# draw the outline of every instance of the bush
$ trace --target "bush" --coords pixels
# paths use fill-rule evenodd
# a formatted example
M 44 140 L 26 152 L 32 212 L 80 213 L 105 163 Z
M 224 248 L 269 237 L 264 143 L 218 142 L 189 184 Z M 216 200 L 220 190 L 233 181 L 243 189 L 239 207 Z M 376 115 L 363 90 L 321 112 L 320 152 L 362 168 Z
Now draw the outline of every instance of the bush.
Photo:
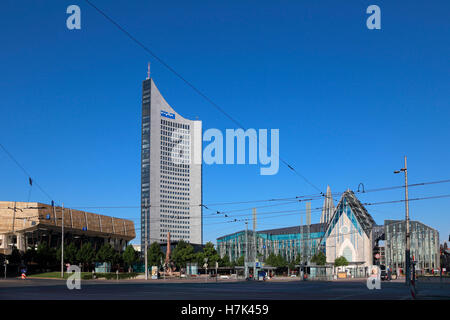
M 93 279 L 93 277 L 91 273 L 86 273 L 88 274 L 82 274 L 82 280 L 89 280 Z
M 119 273 L 118 278 L 121 279 L 125 279 L 136 278 L 137 274 L 138 273 L 132 272 L 130 273 Z M 105 273 L 97 276 L 98 278 L 103 277 L 108 280 L 113 280 L 117 279 L 117 274 L 115 273 Z

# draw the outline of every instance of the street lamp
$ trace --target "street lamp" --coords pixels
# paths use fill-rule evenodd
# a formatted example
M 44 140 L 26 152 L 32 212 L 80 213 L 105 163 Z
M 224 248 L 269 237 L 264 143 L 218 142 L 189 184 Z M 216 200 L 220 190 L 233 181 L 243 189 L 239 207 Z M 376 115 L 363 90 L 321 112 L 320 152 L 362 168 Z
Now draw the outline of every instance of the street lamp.
M 410 275 L 411 277 L 410 270 L 410 228 L 409 213 L 408 190 L 407 164 L 407 158 L 405 155 L 404 160 L 404 168 L 394 171 L 394 174 L 401 173 L 399 172 L 404 172 L 405 176 L 405 219 L 406 227 L 405 238 L 406 242 L 405 253 L 405 281 L 408 286 L 410 283 Z

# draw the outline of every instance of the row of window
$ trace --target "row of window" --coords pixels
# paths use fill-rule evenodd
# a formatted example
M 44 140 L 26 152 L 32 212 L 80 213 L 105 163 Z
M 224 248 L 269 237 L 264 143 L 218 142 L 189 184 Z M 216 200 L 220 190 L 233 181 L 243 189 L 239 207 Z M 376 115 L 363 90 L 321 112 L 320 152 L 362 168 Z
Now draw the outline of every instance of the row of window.
M 160 167 L 162 170 L 166 170 L 171 171 L 184 173 L 189 174 L 191 170 L 187 169 L 183 169 L 183 163 L 177 164 L 179 163 L 175 164 L 174 162 L 170 161 L 160 161 L 161 166 Z
M 162 166 L 160 172 L 163 174 L 169 174 L 175 176 L 185 177 L 189 177 L 190 175 L 183 172 L 173 171 L 171 171 L 163 170 L 163 168 Z
M 184 181 L 189 182 L 189 179 L 187 178 L 182 178 L 171 176 L 169 176 L 161 175 L 161 178 L 169 180 L 171 180 Z
M 184 186 L 189 187 L 189 183 L 181 182 L 172 181 L 163 179 L 161 179 L 160 182 L 161 183 L 168 185 L 173 185 Z
M 161 120 L 161 124 L 164 125 L 171 127 L 185 129 L 190 129 L 190 125 L 187 124 L 183 124 L 170 121 L 162 119 Z
M 170 232 L 172 234 L 188 234 L 191 232 L 188 230 L 178 230 L 164 229 L 160 229 L 160 232 Z
M 161 214 L 160 217 L 163 218 L 167 218 L 179 220 L 188 220 L 190 219 L 189 214 L 189 212 L 183 211 L 162 210 L 161 211 L 161 212 L 166 213 L 170 213 L 170 215 L 165 214 Z M 182 216 L 185 215 L 187 216 Z
M 165 195 L 161 194 L 160 197 L 160 199 L 167 199 L 182 200 L 188 201 L 190 199 L 186 197 L 181 197 L 173 196 Z
M 161 193 L 172 194 L 174 194 L 180 196 L 188 196 L 191 194 L 184 192 L 179 192 L 167 190 L 160 190 Z

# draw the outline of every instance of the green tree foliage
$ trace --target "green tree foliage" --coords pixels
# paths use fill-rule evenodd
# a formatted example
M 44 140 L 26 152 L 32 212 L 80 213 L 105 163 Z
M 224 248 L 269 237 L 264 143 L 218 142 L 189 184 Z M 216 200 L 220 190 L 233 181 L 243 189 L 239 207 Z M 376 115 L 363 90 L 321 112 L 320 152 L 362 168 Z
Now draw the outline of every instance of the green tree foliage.
M 41 267 L 46 267 L 54 265 L 56 262 L 56 250 L 53 248 L 49 247 L 47 242 L 43 242 L 38 245 L 36 253 L 36 261 L 39 265 Z
M 234 262 L 236 266 L 244 266 L 245 262 L 245 258 L 243 255 L 241 256 Z
M 113 247 L 108 243 L 104 243 L 100 248 L 97 253 L 96 258 L 97 262 L 103 262 L 112 263 L 114 259 L 115 251 Z
M 24 259 L 25 263 L 30 264 L 32 262 L 37 262 L 36 259 L 37 252 L 35 248 L 28 248 L 24 255 Z
M 296 266 L 299 266 L 302 262 L 302 258 L 300 254 L 298 255 L 297 255 L 295 259 L 290 262 L 289 263 L 288 265 L 289 269 L 293 270 L 297 268 Z
M 123 253 L 122 257 L 125 264 L 129 267 L 130 267 L 135 263 L 139 260 L 138 259 L 137 253 L 134 249 L 132 245 L 128 245 Z M 116 258 L 117 260 L 117 257 Z
M 95 251 L 92 246 L 89 242 L 83 244 L 77 254 L 77 259 L 81 264 L 82 262 L 83 270 L 87 265 L 88 269 L 90 265 L 91 265 L 95 258 Z
M 148 249 L 147 254 L 147 259 L 149 267 L 154 266 L 158 266 L 161 264 L 161 260 L 164 256 L 164 254 L 161 249 L 160 244 L 157 242 L 153 242 Z
M 317 264 L 318 265 L 325 265 L 326 263 L 326 257 L 324 253 L 320 251 L 312 257 L 311 262 L 313 262 Z
M 347 266 L 348 264 L 348 262 L 346 258 L 342 256 L 337 258 L 336 257 L 334 264 L 336 267 L 343 266 Z
M 266 265 L 272 266 L 275 267 L 286 267 L 288 266 L 288 262 L 286 260 L 281 254 L 275 255 L 274 253 L 270 253 L 268 257 L 267 257 L 265 261 Z
M 119 268 L 119 266 L 124 264 L 123 255 L 118 252 L 115 252 L 112 263 L 114 265 L 118 268 Z
M 232 264 L 228 255 L 224 255 L 223 257 L 219 259 L 219 266 L 222 267 L 231 267 L 232 265 Z
M 207 259 L 208 267 L 212 269 L 213 268 L 215 268 L 216 262 L 219 262 L 220 257 L 215 248 L 214 247 L 213 243 L 209 242 L 208 242 L 203 249 L 203 250 L 197 253 L 197 260 L 199 264 L 199 266 L 203 266 L 206 257 L 208 260 Z
M 21 263 L 22 257 L 22 256 L 19 250 L 15 247 L 12 250 L 11 254 L 8 257 L 9 262 L 12 264 L 17 264 Z
M 76 264 L 80 261 L 77 260 L 78 249 L 74 243 L 69 243 L 71 244 L 65 245 L 64 250 L 64 260 L 70 264 Z
M 187 262 L 189 262 L 193 261 L 196 257 L 193 246 L 189 244 L 182 240 L 180 240 L 177 245 L 173 251 L 171 256 L 172 260 L 177 268 L 180 268 L 185 267 Z

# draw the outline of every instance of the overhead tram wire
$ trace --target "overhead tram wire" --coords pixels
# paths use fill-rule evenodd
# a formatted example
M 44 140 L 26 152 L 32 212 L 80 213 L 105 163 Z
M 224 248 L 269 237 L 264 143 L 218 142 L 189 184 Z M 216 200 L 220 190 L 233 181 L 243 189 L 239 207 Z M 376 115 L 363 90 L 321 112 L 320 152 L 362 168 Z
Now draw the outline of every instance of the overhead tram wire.
M 0 146 L 3 150 L 8 156 L 21 170 L 30 180 L 31 178 L 33 182 L 46 197 L 51 201 L 53 201 L 53 197 L 52 197 L 41 187 L 39 183 L 36 182 L 36 181 L 29 173 L 16 159 L 6 148 L 4 145 L 0 143 Z
M 89 0 L 85 0 L 86 4 L 87 3 L 116 27 L 128 37 L 148 53 L 171 72 L 210 104 L 224 115 L 230 120 L 241 128 L 245 129 L 246 127 L 228 113 L 204 93 L 179 73 L 172 67 L 161 58 L 157 55 L 144 44 L 113 19 L 102 10 L 96 6 Z M 280 161 L 285 165 L 292 171 L 301 178 L 308 184 L 319 192 L 326 197 L 322 191 L 315 185 L 311 182 L 278 154 Z
M 214 206 L 246 204 L 251 203 L 272 202 L 283 201 L 287 201 L 292 200 L 293 204 L 297 201 L 313 201 L 318 200 L 323 198 L 323 196 L 319 194 L 310 194 L 308 195 L 287 197 L 281 198 L 272 198 L 255 200 L 243 201 L 220 202 L 214 203 L 198 204 L 194 204 L 184 205 L 192 207 L 203 206 L 205 209 L 216 212 L 218 211 L 213 209 L 208 208 Z M 120 206 L 122 205 L 112 206 L 94 206 L 88 205 L 84 206 L 78 205 L 73 206 L 69 206 L 73 209 L 123 209 L 142 208 L 138 205 L 135 206 L 129 205 Z M 354 191 L 355 194 L 362 194 L 403 188 L 406 186 L 402 185 L 401 186 L 381 187 L 382 188 L 369 189 L 364 191 Z M 444 183 L 450 183 L 450 178 L 445 180 L 441 180 L 411 184 L 408 185 L 409 188 L 413 187 Z M 346 192 L 332 192 L 332 196 L 339 196 Z M 149 204 L 148 207 L 160 207 L 159 202 L 155 204 Z
M 306 211 L 302 212 L 298 210 L 287 210 L 283 211 L 276 211 L 262 212 L 258 213 L 258 216 L 264 216 L 258 219 L 270 219 L 279 217 L 284 216 L 296 215 L 301 214 L 306 214 Z M 250 218 L 236 218 L 230 217 L 230 220 L 226 221 L 218 222 L 203 223 L 203 225 L 217 225 L 227 223 L 231 223 L 247 221 Z M 450 198 L 450 194 L 445 195 L 440 195 L 424 197 L 410 199 L 410 201 L 414 201 L 434 199 L 443 198 Z M 362 203 L 363 205 L 368 206 L 384 204 L 396 203 L 400 203 L 406 201 L 403 199 L 401 200 L 397 200 L 385 201 L 369 203 Z M 312 208 L 310 212 L 320 212 L 322 208 L 318 207 L 319 208 Z M 150 218 L 150 221 L 159 222 L 163 219 L 168 219 L 164 218 L 155 219 Z M 241 216 L 245 217 L 246 216 L 250 217 L 253 214 L 249 213 L 250 214 L 245 214 L 236 216 L 236 217 Z M 201 223 L 197 224 L 190 224 L 190 226 L 200 226 Z M 270 214 L 275 214 L 280 212 L 281 214 L 273 216 Z M 130 220 L 141 220 L 134 217 L 134 219 L 127 219 Z M 141 228 L 135 228 L 135 230 L 141 230 Z M 174 219 L 177 220 L 183 220 L 181 219 Z M 169 224 L 171 222 L 166 222 Z
M 283 211 L 272 211 L 262 212 L 258 213 L 258 216 L 265 216 L 258 219 L 267 219 L 274 218 L 282 216 L 297 215 L 299 214 L 304 215 L 306 214 L 306 210 L 298 211 L 300 210 L 285 210 Z M 203 225 L 210 225 L 227 223 L 242 222 L 247 220 L 250 218 L 235 218 L 238 217 L 251 217 L 253 213 L 244 214 L 238 215 L 232 217 L 228 217 L 229 221 L 215 222 L 211 222 Z M 369 206 L 385 204 L 400 203 L 406 201 L 403 199 L 401 200 L 397 200 L 363 203 L 361 205 Z M 445 195 L 440 195 L 423 197 L 415 198 L 410 199 L 410 201 L 415 201 L 435 199 L 444 198 L 450 198 L 450 193 Z M 319 212 L 323 209 L 320 207 L 315 208 L 311 208 L 311 212 Z M 169 219 L 167 218 L 150 218 L 150 220 L 155 222 L 157 221 L 159 222 L 163 219 Z M 270 216 L 277 213 L 286 213 L 281 215 Z M 216 218 L 225 218 L 222 216 L 216 216 Z M 130 220 L 140 220 L 135 218 L 133 219 L 127 219 Z M 199 224 L 190 225 L 195 226 L 201 225 Z M 189 218 L 194 220 L 194 217 Z M 181 219 L 174 219 L 177 220 L 183 220 Z

